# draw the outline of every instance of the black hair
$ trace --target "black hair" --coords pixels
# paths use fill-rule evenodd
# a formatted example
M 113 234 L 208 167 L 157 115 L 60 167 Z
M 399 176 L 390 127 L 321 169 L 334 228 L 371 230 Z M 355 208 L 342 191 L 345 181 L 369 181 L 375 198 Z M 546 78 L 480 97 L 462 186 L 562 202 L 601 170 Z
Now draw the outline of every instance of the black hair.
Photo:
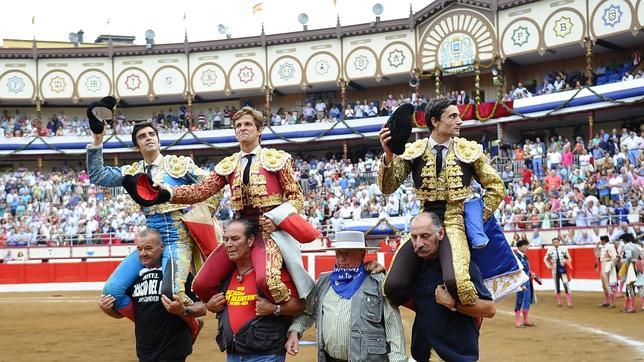
M 157 136 L 158 139 L 159 137 L 158 131 L 151 122 L 147 121 L 141 121 L 143 122 L 138 122 L 134 125 L 131 136 L 133 147 L 138 147 L 138 145 L 136 141 L 136 136 L 138 132 L 142 129 L 147 127 L 151 127 L 153 129 Z
M 609 237 L 606 235 L 602 235 L 604 236 L 600 236 L 600 240 L 604 242 L 608 242 L 609 241 Z
M 526 245 L 530 244 L 529 243 L 528 240 L 524 239 L 522 239 L 518 241 L 517 240 L 516 247 L 520 247 Z
M 255 235 L 256 233 L 257 228 L 255 224 L 251 221 L 247 219 L 243 218 L 236 218 L 238 219 L 233 219 L 229 224 L 229 225 L 233 223 L 239 223 L 243 225 L 244 227 L 244 231 L 243 233 L 246 238 L 248 238 Z
M 435 98 L 429 101 L 426 106 L 425 111 L 425 121 L 430 132 L 433 131 L 433 125 L 431 121 L 433 117 L 440 121 L 441 116 L 445 109 L 452 105 L 456 105 L 456 100 L 454 99 L 446 98 Z
M 635 242 L 635 238 L 634 238 L 633 234 L 629 233 L 625 233 L 621 236 L 620 237 L 620 241 L 621 239 L 624 243 Z

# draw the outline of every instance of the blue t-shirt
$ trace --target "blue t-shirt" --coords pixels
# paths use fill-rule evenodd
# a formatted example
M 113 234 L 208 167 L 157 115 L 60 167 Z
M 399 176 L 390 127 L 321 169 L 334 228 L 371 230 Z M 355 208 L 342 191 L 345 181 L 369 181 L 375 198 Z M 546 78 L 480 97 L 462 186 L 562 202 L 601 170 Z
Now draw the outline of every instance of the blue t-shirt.
M 416 361 L 428 361 L 430 348 L 433 348 L 444 361 L 477 361 L 479 357 L 478 339 L 479 335 L 479 329 L 474 318 L 458 312 L 453 312 L 447 308 L 436 303 L 435 296 L 435 291 L 438 285 L 443 284 L 442 272 L 439 260 L 424 261 L 419 269 L 419 273 L 412 288 L 416 307 L 416 316 L 412 330 L 411 354 Z M 484 285 L 481 273 L 478 267 L 474 262 L 470 262 L 470 275 L 480 299 L 492 300 L 491 295 Z
M 597 183 L 596 187 L 599 191 L 599 196 L 601 197 L 610 195 L 610 189 L 609 187 L 605 187 L 600 189 L 601 186 L 608 186 L 608 181 L 605 179 L 599 179 Z

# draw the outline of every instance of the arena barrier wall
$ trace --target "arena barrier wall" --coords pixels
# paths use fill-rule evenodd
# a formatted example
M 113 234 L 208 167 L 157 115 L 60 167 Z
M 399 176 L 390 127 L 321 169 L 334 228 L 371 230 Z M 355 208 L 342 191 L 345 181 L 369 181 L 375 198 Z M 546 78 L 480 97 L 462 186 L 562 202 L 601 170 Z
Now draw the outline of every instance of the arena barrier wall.
M 120 260 L 107 260 L 102 259 L 60 259 L 20 261 L 13 261 L 0 265 L 0 284 L 54 283 L 104 282 L 119 264 Z M 578 247 L 570 246 L 568 248 L 571 255 L 573 268 L 572 279 L 584 279 L 599 280 L 599 273 L 595 268 L 595 262 L 594 247 Z M 308 270 L 310 275 L 316 278 L 323 272 L 332 270 L 334 263 L 334 254 L 330 253 L 303 254 L 304 267 Z M 546 252 L 545 248 L 529 249 L 528 256 L 533 271 L 545 279 L 551 279 L 552 275 L 543 262 L 543 258 Z M 393 257 L 393 252 L 367 254 L 367 260 L 377 260 L 388 269 Z

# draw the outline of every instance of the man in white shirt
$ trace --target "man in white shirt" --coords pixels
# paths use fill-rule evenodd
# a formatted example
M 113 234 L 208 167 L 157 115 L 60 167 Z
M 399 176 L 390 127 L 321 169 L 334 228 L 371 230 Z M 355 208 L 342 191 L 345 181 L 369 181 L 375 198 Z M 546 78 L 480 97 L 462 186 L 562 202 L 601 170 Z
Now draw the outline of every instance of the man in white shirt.
M 547 94 L 552 93 L 556 90 L 555 89 L 552 83 L 551 83 L 546 79 L 544 79 L 544 81 L 543 85 L 541 89 L 541 94 Z
M 615 308 L 615 288 L 617 284 L 617 278 L 615 265 L 616 265 L 618 259 L 616 250 L 613 244 L 609 241 L 609 237 L 604 235 L 600 237 L 600 243 L 598 246 L 598 257 L 601 264 L 601 275 L 602 286 L 604 293 L 605 300 L 600 306 L 602 307 Z
M 364 112 L 364 106 L 359 102 L 361 101 L 356 101 L 356 105 L 354 107 L 355 118 L 363 118 L 365 117 Z
M 524 98 L 528 98 L 532 96 L 531 92 L 530 92 L 525 88 L 521 82 L 519 82 L 517 87 L 514 92 L 515 94 L 515 98 L 518 99 Z
M 622 145 L 626 150 L 628 154 L 628 158 L 631 165 L 637 165 L 637 160 L 640 154 L 640 148 L 643 141 L 642 138 L 636 135 L 635 132 L 631 131 L 628 136 L 623 140 Z
M 596 242 L 596 236 L 592 230 L 590 231 L 586 229 L 584 229 L 576 235 L 574 242 L 575 244 L 580 245 L 584 245 L 595 244 Z
M 571 297 L 568 284 L 569 282 L 569 277 L 567 267 L 572 262 L 571 257 L 566 247 L 560 245 L 559 238 L 556 237 L 552 239 L 552 246 L 548 248 L 543 260 L 547 267 L 552 270 L 555 287 L 557 302 L 560 308 L 562 305 L 562 301 L 559 281 L 561 281 L 564 287 L 568 307 L 572 308 Z
M 321 100 L 319 100 L 315 106 L 316 116 L 318 122 L 324 119 L 325 115 L 326 108 L 326 104 Z
M 540 179 L 544 177 L 543 164 L 542 159 L 543 161 L 543 155 L 541 147 L 540 148 L 538 144 L 534 144 L 530 150 L 530 154 L 532 158 L 533 169 L 536 176 Z
M 557 92 L 562 91 L 565 87 L 565 77 L 562 77 L 562 73 L 559 73 L 556 77 L 554 84 L 555 91 Z
M 626 81 L 633 80 L 633 76 L 628 72 L 625 72 L 624 76 L 622 77 L 622 81 Z
M 621 222 L 619 228 L 614 229 L 612 233 L 611 232 L 610 240 L 613 241 L 618 241 L 624 233 L 630 233 L 634 235 L 635 235 L 634 229 L 631 227 L 625 222 Z
M 624 182 L 623 178 L 621 174 L 618 174 L 613 177 L 609 179 L 609 187 L 611 188 L 610 193 L 612 200 L 617 201 L 618 201 L 620 197 L 619 197 L 621 189 L 623 186 Z

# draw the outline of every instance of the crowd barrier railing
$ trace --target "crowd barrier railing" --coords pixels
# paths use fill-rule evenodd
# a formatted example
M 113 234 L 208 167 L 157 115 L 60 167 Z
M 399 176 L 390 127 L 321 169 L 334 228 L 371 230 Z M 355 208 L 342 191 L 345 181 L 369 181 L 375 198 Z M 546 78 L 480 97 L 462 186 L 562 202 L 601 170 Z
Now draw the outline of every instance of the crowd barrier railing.
M 59 283 L 98 282 L 104 282 L 119 264 L 120 260 L 89 259 L 73 262 L 68 259 L 64 262 L 14 261 L 0 265 L 0 284 Z M 599 282 L 599 273 L 596 269 L 596 260 L 593 246 L 580 246 L 578 247 L 569 247 L 569 252 L 572 258 L 572 278 L 573 282 L 578 279 L 588 279 Z M 322 272 L 332 271 L 336 258 L 332 252 L 303 253 L 303 265 L 310 275 L 317 279 Z M 551 279 L 552 275 L 550 270 L 546 267 L 543 258 L 546 253 L 546 249 L 542 247 L 528 249 L 528 255 L 531 265 L 532 271 L 545 279 Z M 389 270 L 394 252 L 371 252 L 366 256 L 366 260 L 376 260 Z

